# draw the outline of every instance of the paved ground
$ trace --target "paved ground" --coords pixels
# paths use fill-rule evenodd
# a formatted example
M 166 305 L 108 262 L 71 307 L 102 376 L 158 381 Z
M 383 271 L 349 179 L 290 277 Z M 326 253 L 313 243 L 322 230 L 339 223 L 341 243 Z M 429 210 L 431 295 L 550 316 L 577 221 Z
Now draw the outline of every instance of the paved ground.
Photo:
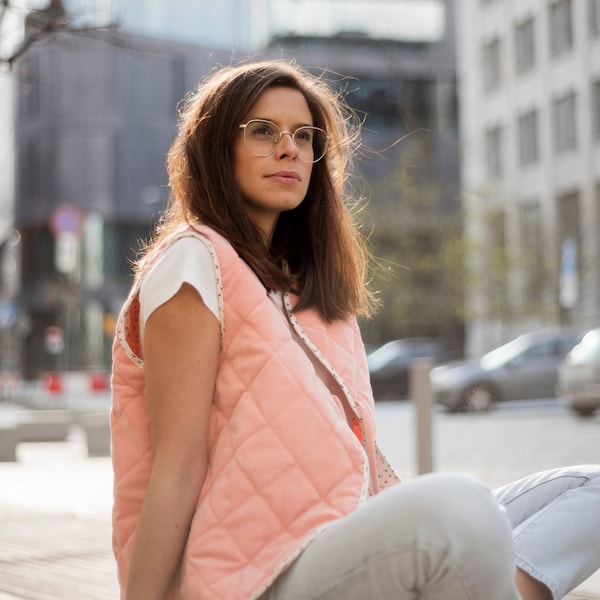
M 110 547 L 110 514 L 112 475 L 109 458 L 88 458 L 83 434 L 75 426 L 66 442 L 19 444 L 16 462 L 0 463 L 0 600 L 116 600 L 118 596 L 114 564 Z M 516 412 L 490 416 L 433 414 L 434 460 L 436 469 L 469 472 L 492 486 L 546 466 L 585 462 L 598 462 L 600 453 L 600 417 L 587 421 L 573 420 L 553 408 L 547 412 Z M 406 404 L 386 403 L 378 406 L 377 414 L 381 446 L 401 475 L 415 475 L 414 428 L 414 413 Z M 600 572 L 581 585 L 569 598 L 600 598 Z
M 110 542 L 110 513 L 112 474 L 109 458 L 88 458 L 82 433 L 76 427 L 67 442 L 20 444 L 16 463 L 0 463 L 0 600 L 115 600 L 119 597 Z
M 449 414 L 440 410 L 434 410 L 431 431 L 433 464 L 434 470 L 469 473 L 490 487 L 497 487 L 539 470 L 562 466 L 600 462 L 600 413 L 589 419 L 580 418 L 567 411 L 556 400 L 506 403 L 494 409 L 491 414 Z M 383 451 L 401 476 L 410 477 L 417 474 L 417 439 L 415 411 L 409 403 L 383 402 L 377 404 L 377 426 L 379 443 Z M 600 599 L 600 570 L 568 596 L 569 600 Z

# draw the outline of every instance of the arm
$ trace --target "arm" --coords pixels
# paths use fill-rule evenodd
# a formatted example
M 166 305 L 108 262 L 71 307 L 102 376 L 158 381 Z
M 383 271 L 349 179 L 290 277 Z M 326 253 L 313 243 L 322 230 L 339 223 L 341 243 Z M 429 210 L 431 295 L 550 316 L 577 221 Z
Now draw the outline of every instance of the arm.
M 207 441 L 209 414 L 214 392 L 220 339 L 220 328 L 217 320 L 204 304 L 199 294 L 189 284 L 183 284 L 179 291 L 168 301 L 153 312 L 145 325 L 143 350 L 153 452 L 153 464 L 149 484 L 137 526 L 129 572 L 126 595 L 127 600 L 164 600 L 182 555 L 198 496 L 206 474 L 207 464 Z

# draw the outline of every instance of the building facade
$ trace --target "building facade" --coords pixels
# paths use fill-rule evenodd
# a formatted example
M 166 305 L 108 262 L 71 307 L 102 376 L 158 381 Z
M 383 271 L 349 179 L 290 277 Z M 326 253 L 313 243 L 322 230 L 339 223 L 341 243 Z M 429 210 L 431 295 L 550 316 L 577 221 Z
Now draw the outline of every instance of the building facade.
M 31 47 L 15 67 L 12 80 L 14 87 L 14 199 L 12 227 L 19 232 L 20 278 L 16 303 L 27 327 L 18 356 L 6 356 L 7 364 L 19 363 L 18 367 L 26 377 L 35 377 L 44 371 L 107 367 L 116 315 L 132 282 L 131 263 L 164 206 L 167 193 L 165 157 L 176 128 L 177 105 L 187 91 L 218 62 L 228 61 L 230 57 L 212 49 L 158 41 L 122 33 L 106 32 L 91 37 L 61 32 Z
M 4 135 L 0 145 L 7 181 L 0 193 L 2 287 L 0 293 L 0 335 L 2 339 L 0 370 L 13 369 L 33 379 L 45 371 L 108 368 L 116 315 L 132 282 L 131 262 L 165 204 L 167 193 L 165 157 L 175 132 L 178 102 L 212 67 L 248 57 L 248 51 L 237 53 L 228 48 L 228 36 L 207 46 L 173 40 L 166 32 L 152 31 L 151 23 L 158 27 L 167 3 L 152 2 L 140 23 L 148 25 L 143 36 L 127 27 L 87 32 L 62 30 L 36 41 L 14 64 L 10 74 L 1 80 L 0 93 L 10 108 L 10 118 L 0 117 Z M 294 59 L 307 66 L 320 65 L 355 82 L 347 100 L 366 115 L 366 145 L 385 147 L 417 128 L 433 131 L 426 161 L 450 189 L 458 188 L 456 97 L 452 36 L 432 42 L 409 42 L 376 39 L 357 33 L 335 37 L 283 35 L 262 48 L 253 48 L 252 58 L 271 57 Z M 396 147 L 390 152 L 362 162 L 358 167 L 368 183 L 384 177 L 402 147 Z M 116 2 L 90 2 L 92 22 L 79 17 L 81 27 L 100 25 L 115 17 Z M 247 3 L 262 13 L 266 2 Z M 245 10 L 237 15 L 246 27 L 249 17 Z M 396 199 L 379 197 L 376 201 L 393 205 Z M 69 2 L 50 4 L 68 9 Z M 235 36 L 239 22 L 227 35 Z
M 475 354 L 524 331 L 549 325 L 597 326 L 600 321 L 600 119 L 600 0 L 458 0 L 456 5 L 457 51 L 460 117 L 462 193 L 467 234 L 473 241 L 469 267 L 472 275 L 468 296 L 467 353 Z

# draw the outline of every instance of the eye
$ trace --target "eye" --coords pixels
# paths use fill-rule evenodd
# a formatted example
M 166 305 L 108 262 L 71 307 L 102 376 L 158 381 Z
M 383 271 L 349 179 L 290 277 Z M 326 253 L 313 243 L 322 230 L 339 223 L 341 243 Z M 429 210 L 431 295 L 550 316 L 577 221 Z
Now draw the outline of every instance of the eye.
M 247 128 L 249 133 L 252 137 L 259 138 L 266 138 L 270 139 L 276 137 L 276 133 L 274 129 L 274 126 L 267 122 L 258 121 L 249 124 Z
M 302 127 L 296 131 L 294 136 L 297 143 L 308 144 L 312 143 L 314 135 L 313 129 L 309 127 Z

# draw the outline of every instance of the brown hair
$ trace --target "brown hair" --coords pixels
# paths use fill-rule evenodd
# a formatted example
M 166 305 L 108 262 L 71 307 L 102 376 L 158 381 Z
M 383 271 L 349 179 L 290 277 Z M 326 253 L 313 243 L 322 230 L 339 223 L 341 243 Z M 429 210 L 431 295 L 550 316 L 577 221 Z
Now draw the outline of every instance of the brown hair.
M 358 137 L 357 121 L 348 107 L 322 78 L 314 76 L 294 63 L 279 61 L 265 61 L 218 69 L 185 98 L 180 115 L 178 133 L 168 154 L 167 165 L 171 192 L 169 205 L 160 222 L 146 256 L 168 235 L 183 222 L 198 219 L 225 237 L 268 289 L 297 292 L 299 296 L 297 310 L 314 306 L 327 322 L 354 315 L 369 315 L 376 304 L 366 285 L 368 251 L 348 205 L 348 189 L 347 172 Z M 232 147 L 246 114 L 267 88 L 281 86 L 296 89 L 304 95 L 316 126 L 328 131 L 330 138 L 326 156 L 314 165 L 306 197 L 299 206 L 280 215 L 272 239 L 270 248 L 266 248 L 260 232 L 250 219 L 233 174 Z M 137 264 L 138 271 L 145 262 L 144 256 Z

